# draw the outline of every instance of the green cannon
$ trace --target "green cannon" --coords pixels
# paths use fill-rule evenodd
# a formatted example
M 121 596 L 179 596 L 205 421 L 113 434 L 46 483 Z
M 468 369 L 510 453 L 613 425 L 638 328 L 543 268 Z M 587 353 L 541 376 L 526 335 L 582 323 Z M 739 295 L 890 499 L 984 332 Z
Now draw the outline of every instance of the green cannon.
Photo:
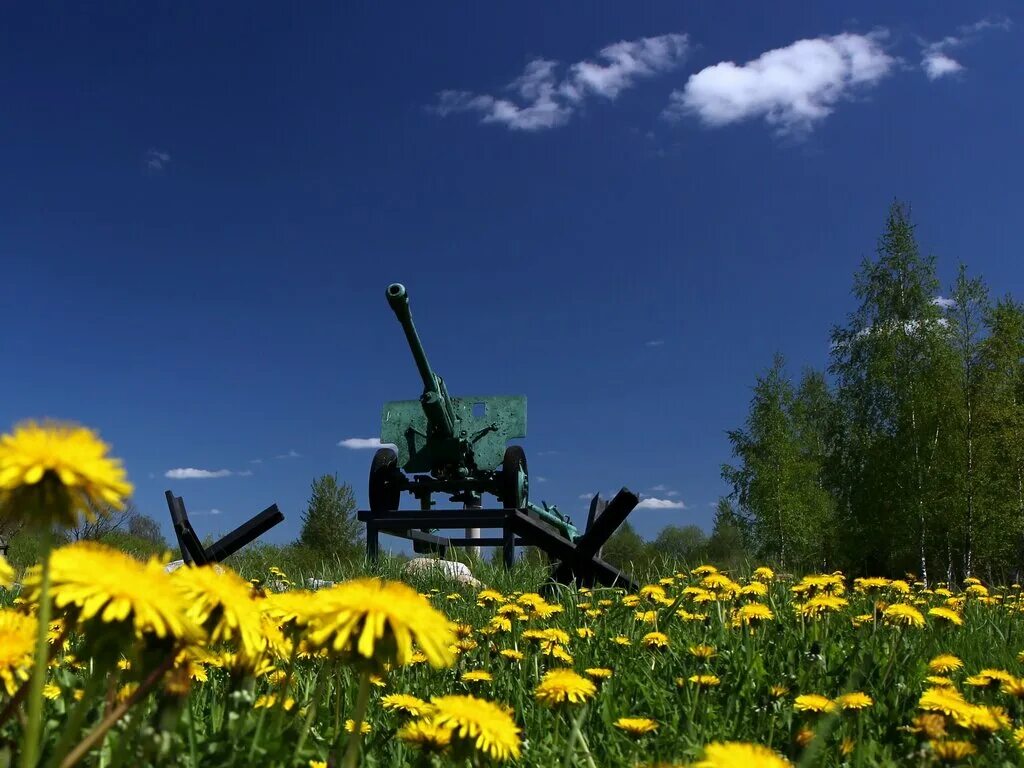
M 419 399 L 386 402 L 382 410 L 380 441 L 395 448 L 381 447 L 373 457 L 369 477 L 369 505 L 372 512 L 394 511 L 399 508 L 403 491 L 418 499 L 421 510 L 430 510 L 434 493 L 445 494 L 468 509 L 480 508 L 483 494 L 495 496 L 503 508 L 528 511 L 572 541 L 579 537 L 576 527 L 552 505 L 537 506 L 529 502 L 529 474 L 524 448 L 508 442 L 526 436 L 526 396 L 496 396 L 450 397 L 443 379 L 431 368 L 411 316 L 407 291 L 403 285 L 395 282 L 386 288 L 386 298 L 402 327 L 423 384 L 423 391 Z

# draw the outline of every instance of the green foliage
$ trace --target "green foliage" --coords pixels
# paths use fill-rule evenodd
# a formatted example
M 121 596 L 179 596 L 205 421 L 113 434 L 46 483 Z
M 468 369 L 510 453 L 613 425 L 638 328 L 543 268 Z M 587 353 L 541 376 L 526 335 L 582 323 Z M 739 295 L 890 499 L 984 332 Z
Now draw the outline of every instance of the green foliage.
M 354 515 L 357 507 L 353 488 L 347 483 L 339 483 L 336 475 L 323 475 L 312 482 L 311 494 L 306 511 L 302 514 L 302 528 L 298 542 L 317 559 L 355 559 L 362 557 L 362 525 Z
M 806 371 L 796 385 L 786 375 L 781 357 L 756 381 L 746 424 L 728 433 L 736 460 L 722 468 L 741 516 L 750 523 L 746 545 L 755 555 L 781 567 L 898 575 L 910 572 L 925 580 L 954 580 L 979 572 L 988 577 L 1016 579 L 1024 562 L 1024 309 L 1008 297 L 991 307 L 984 283 L 961 267 L 945 301 L 941 299 L 934 257 L 921 255 L 907 206 L 897 202 L 892 206 L 874 258 L 865 260 L 854 278 L 853 292 L 857 305 L 844 324 L 831 331 L 830 383 L 820 371 Z

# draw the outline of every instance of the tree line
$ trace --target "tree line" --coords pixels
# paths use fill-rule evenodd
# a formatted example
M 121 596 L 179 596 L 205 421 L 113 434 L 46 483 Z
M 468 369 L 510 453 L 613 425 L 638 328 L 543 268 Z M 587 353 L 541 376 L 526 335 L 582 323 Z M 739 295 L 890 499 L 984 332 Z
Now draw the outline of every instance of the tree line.
M 1017 581 L 1024 563 L 1024 306 L 1009 295 L 993 299 L 986 284 L 961 264 L 952 284 L 942 292 L 934 257 L 921 254 L 907 205 L 893 203 L 874 257 L 863 260 L 853 280 L 856 307 L 843 323 L 831 328 L 828 365 L 822 370 L 808 369 L 792 379 L 780 354 L 755 383 L 745 424 L 728 432 L 733 459 L 721 469 L 747 552 L 788 571 L 842 569 L 854 574 L 913 575 L 926 583 L 976 576 Z

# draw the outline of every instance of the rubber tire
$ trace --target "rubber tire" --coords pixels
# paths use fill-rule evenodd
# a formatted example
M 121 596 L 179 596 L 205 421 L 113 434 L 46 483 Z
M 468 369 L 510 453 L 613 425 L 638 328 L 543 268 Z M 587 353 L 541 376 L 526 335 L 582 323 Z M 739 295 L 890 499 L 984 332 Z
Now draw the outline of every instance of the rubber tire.
M 401 490 L 395 482 L 396 476 L 399 471 L 397 455 L 391 448 L 381 448 L 375 452 L 371 465 L 369 476 L 369 502 L 370 510 L 374 512 L 382 512 L 398 510 L 400 504 Z
M 508 446 L 505 451 L 502 463 L 501 492 L 500 500 L 505 509 L 523 509 L 529 500 L 528 468 L 524 449 L 520 446 Z M 517 480 L 521 469 L 525 480 L 524 487 L 520 493 Z

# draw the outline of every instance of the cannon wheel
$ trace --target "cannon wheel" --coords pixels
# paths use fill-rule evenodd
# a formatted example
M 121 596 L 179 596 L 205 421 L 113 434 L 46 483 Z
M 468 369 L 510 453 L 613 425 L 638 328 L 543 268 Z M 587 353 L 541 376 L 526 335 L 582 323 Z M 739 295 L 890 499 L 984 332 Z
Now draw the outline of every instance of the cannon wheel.
M 382 448 L 375 452 L 371 465 L 369 476 L 369 504 L 372 512 L 398 510 L 400 503 L 401 488 L 394 482 L 398 473 L 397 462 L 397 455 L 392 449 Z
M 508 446 L 505 451 L 502 464 L 501 491 L 500 499 L 504 507 L 508 509 L 523 509 L 529 501 L 528 471 L 525 453 L 521 446 Z

